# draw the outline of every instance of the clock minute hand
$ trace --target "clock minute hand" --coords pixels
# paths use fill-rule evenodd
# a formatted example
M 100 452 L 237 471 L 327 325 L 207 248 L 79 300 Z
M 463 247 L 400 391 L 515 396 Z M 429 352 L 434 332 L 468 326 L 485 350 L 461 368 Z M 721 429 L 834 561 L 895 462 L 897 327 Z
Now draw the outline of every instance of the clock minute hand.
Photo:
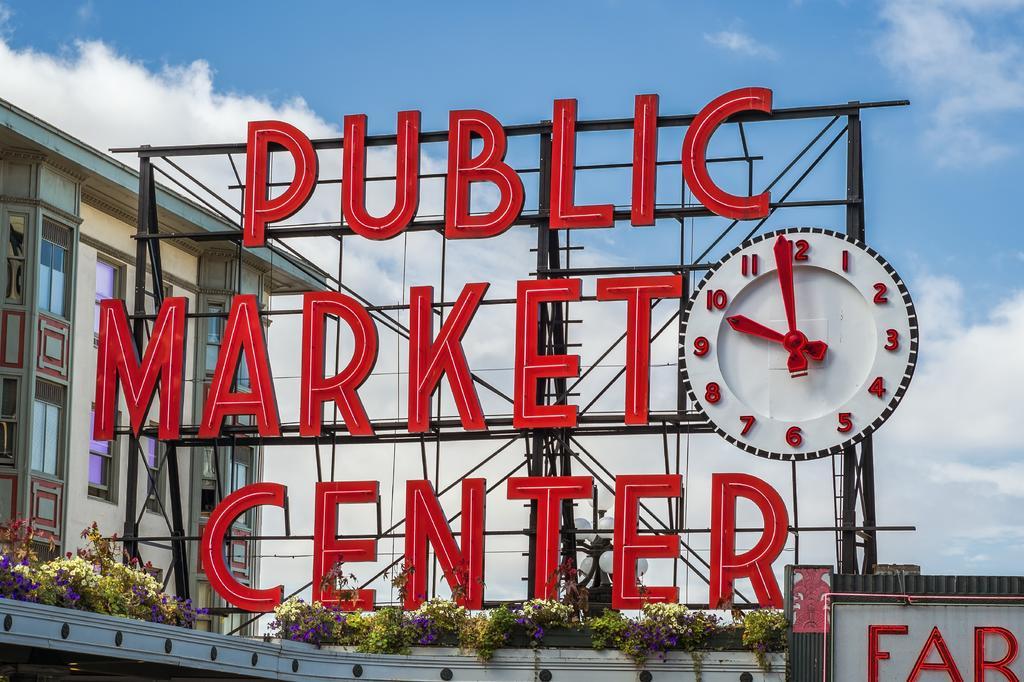
M 793 278 L 793 243 L 783 235 L 779 235 L 774 246 L 774 253 L 778 275 L 789 333 L 797 332 L 795 296 Z
M 727 318 L 726 319 L 730 326 L 738 332 L 748 334 L 779 343 L 783 342 L 784 338 L 783 334 L 774 330 L 743 315 L 735 315 Z

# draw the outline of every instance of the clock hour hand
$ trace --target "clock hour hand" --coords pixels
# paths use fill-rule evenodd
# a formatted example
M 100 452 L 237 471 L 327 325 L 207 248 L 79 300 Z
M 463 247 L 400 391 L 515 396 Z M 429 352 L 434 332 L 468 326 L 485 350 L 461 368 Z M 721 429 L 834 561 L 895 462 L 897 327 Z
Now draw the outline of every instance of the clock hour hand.
M 735 315 L 726 318 L 730 326 L 736 331 L 752 335 L 772 341 L 782 343 L 784 339 L 784 335 L 743 315 Z
M 807 373 L 808 365 L 807 357 L 819 362 L 824 360 L 828 347 L 826 343 L 820 340 L 810 341 L 799 331 L 785 334 L 776 331 L 743 315 L 735 315 L 725 318 L 730 326 L 737 331 L 782 344 L 789 353 L 787 367 L 792 376 L 801 376 Z

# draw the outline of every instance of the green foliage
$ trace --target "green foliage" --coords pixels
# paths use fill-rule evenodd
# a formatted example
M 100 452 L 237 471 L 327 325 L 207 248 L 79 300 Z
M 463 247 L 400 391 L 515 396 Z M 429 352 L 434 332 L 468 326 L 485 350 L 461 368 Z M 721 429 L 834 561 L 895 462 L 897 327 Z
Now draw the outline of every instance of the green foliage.
M 763 609 L 749 612 L 743 619 L 743 630 L 742 641 L 743 645 L 754 652 L 760 667 L 766 671 L 770 670 L 770 664 L 766 656 L 767 652 L 781 651 L 785 649 L 788 623 L 782 611 Z
M 363 653 L 386 654 L 408 654 L 414 641 L 414 633 L 406 616 L 399 608 L 385 607 L 375 612 L 372 618 L 367 618 L 369 625 L 356 644 L 358 651 Z
M 629 619 L 617 611 L 607 609 L 600 615 L 588 620 L 586 624 L 590 627 L 592 634 L 592 646 L 596 649 L 617 648 L 630 623 Z
M 505 646 L 517 624 L 515 615 L 504 604 L 492 610 L 467 617 L 459 634 L 460 647 L 466 650 L 471 650 L 483 661 L 490 660 L 496 650 Z

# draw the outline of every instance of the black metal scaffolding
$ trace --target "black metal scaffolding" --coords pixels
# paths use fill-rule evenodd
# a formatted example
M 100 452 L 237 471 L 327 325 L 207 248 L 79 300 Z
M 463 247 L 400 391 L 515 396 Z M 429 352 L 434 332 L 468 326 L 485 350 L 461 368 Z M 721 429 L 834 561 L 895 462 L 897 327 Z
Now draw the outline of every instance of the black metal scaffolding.
M 681 333 L 682 313 L 695 275 L 707 269 L 715 253 L 728 250 L 758 232 L 776 211 L 845 206 L 847 233 L 865 241 L 861 112 L 866 109 L 907 105 L 906 100 L 776 109 L 771 115 L 753 112 L 736 115 L 726 126 L 739 132 L 743 155 L 715 158 L 708 162 L 746 164 L 749 194 L 773 190 L 769 217 L 751 223 L 732 221 L 701 252 L 691 252 L 687 244 L 695 220 L 713 215 L 701 205 L 687 202 L 685 185 L 678 205 L 657 205 L 656 219 L 678 223 L 680 249 L 676 256 L 654 265 L 582 267 L 572 265 L 573 231 L 548 229 L 551 122 L 506 126 L 506 135 L 536 137 L 540 154 L 535 167 L 516 170 L 538 178 L 537 206 L 525 208 L 514 229 L 536 229 L 536 270 L 531 276 L 542 278 L 651 273 L 684 274 L 684 296 L 677 304 L 663 301 L 661 309 L 674 309 L 666 321 L 652 329 L 652 336 Z M 581 407 L 578 427 L 571 429 L 514 430 L 510 415 L 488 415 L 486 431 L 463 431 L 459 419 L 440 415 L 439 401 L 430 434 L 409 434 L 402 420 L 372 419 L 375 437 L 352 437 L 340 423 L 324 423 L 324 434 L 316 439 L 300 438 L 296 424 L 282 424 L 282 437 L 264 440 L 252 426 L 230 425 L 217 439 L 199 439 L 195 425 L 183 425 L 181 439 L 170 443 L 161 463 L 168 471 L 167 536 L 140 538 L 137 499 L 138 462 L 143 456 L 136 439 L 131 437 L 124 533 L 127 551 L 137 557 L 139 541 L 169 541 L 173 551 L 173 574 L 179 594 L 188 595 L 190 545 L 198 539 L 185 533 L 181 500 L 185 491 L 178 470 L 178 455 L 202 446 L 283 445 L 316 444 L 318 473 L 322 477 L 319 447 L 351 443 L 419 443 L 427 476 L 427 444 L 434 444 L 436 463 L 444 456 L 443 445 L 458 440 L 496 440 L 493 452 L 444 487 L 434 480 L 440 494 L 497 457 L 510 458 L 509 474 L 489 486 L 488 493 L 524 467 L 529 475 L 567 475 L 576 470 L 594 475 L 596 485 L 614 489 L 614 475 L 584 444 L 587 437 L 653 434 L 662 436 L 666 474 L 681 472 L 680 436 L 713 433 L 705 417 L 686 402 L 679 356 L 676 409 L 651 413 L 649 426 L 625 426 L 622 414 L 590 411 L 596 402 L 623 375 L 623 369 L 592 393 L 597 396 Z M 136 341 L 142 348 L 147 337 L 147 299 L 159 306 L 162 293 L 161 245 L 165 240 L 218 241 L 236 246 L 241 259 L 241 214 L 234 203 L 184 169 L 190 156 L 224 156 L 239 183 L 223 188 L 231 193 L 245 191 L 235 163 L 246 147 L 243 143 L 114 149 L 137 154 L 140 161 L 139 214 L 133 323 Z M 793 466 L 793 528 L 798 544 L 800 531 L 835 531 L 837 568 L 840 573 L 871 572 L 877 560 L 876 531 L 904 529 L 876 526 L 872 441 L 870 437 L 832 459 L 836 527 L 800 527 L 796 503 L 796 462 Z M 280 226 L 267 229 L 267 240 L 299 267 L 364 303 L 377 323 L 408 339 L 408 331 L 396 315 L 406 305 L 375 305 L 342 282 L 340 256 L 345 239 L 355 234 L 340 222 Z M 750 122 L 817 119 L 824 124 L 766 186 L 754 192 L 754 165 L 763 158 L 749 153 Z M 216 216 L 238 228 L 221 232 L 173 232 L 160 229 L 155 202 L 157 172 Z M 846 195 L 797 200 L 790 198 L 844 138 L 846 142 Z M 571 352 L 569 304 L 544 304 L 540 312 L 539 347 L 548 354 Z M 336 275 L 301 260 L 289 240 L 321 236 L 339 241 L 339 267 Z M 538 395 L 548 404 L 563 404 L 577 395 L 577 387 L 624 339 L 624 333 L 577 380 L 540 380 Z M 680 501 L 669 501 L 665 512 L 647 509 L 642 521 L 649 533 L 701 533 L 702 529 L 686 528 Z M 577 132 L 630 130 L 633 118 L 578 121 Z M 570 502 L 563 509 L 563 554 L 576 556 L 574 513 Z M 679 560 L 707 582 L 708 561 L 685 542 Z M 444 232 L 443 218 L 425 217 L 414 220 L 408 230 Z M 688 126 L 695 115 L 659 116 L 658 129 Z M 628 163 L 578 164 L 577 171 L 632 167 Z M 396 135 L 368 136 L 367 146 L 395 145 Z M 448 131 L 422 132 L 421 143 L 447 141 Z M 313 140 L 316 150 L 341 149 L 342 139 Z M 473 379 L 480 387 L 511 402 L 511 398 L 477 375 Z M 529 535 L 532 556 L 537 509 L 532 507 L 529 528 L 514 533 Z M 379 538 L 400 536 L 401 519 L 375 535 Z M 436 302 L 434 313 L 441 317 L 453 301 Z M 487 299 L 483 305 L 513 305 L 513 299 Z M 615 220 L 629 220 L 628 208 L 616 207 Z M 300 314 L 299 310 L 274 310 L 263 315 Z M 189 319 L 202 319 L 215 314 L 191 311 Z M 319 184 L 340 183 L 341 179 L 320 179 Z M 514 456 L 519 442 L 526 459 Z M 442 240 L 442 299 L 445 254 Z M 659 161 L 657 165 L 681 165 L 677 161 Z M 425 180 L 445 174 L 421 174 Z M 256 534 L 249 540 L 274 539 Z

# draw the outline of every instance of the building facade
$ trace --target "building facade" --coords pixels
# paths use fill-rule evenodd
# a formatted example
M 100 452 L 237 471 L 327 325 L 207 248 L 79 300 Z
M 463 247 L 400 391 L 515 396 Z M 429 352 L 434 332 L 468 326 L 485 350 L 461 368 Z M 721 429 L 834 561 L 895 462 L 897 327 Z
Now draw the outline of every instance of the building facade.
M 6 256 L 6 268 L 0 268 L 4 296 L 0 304 L 0 522 L 26 518 L 36 531 L 42 554 L 75 551 L 81 544 L 80 532 L 95 521 L 105 535 L 127 532 L 129 457 L 138 456 L 135 506 L 140 536 L 169 536 L 167 450 L 154 439 L 142 437 L 132 446 L 127 435 L 108 442 L 93 440 L 92 427 L 99 303 L 106 298 L 121 298 L 134 311 L 138 172 L 7 102 L 0 102 L 0 249 Z M 175 240 L 160 242 L 164 296 L 187 297 L 190 311 L 216 314 L 189 321 L 182 423 L 196 423 L 216 361 L 226 313 L 234 293 L 253 293 L 266 305 L 271 295 L 322 288 L 323 280 L 311 264 L 291 254 L 265 249 L 239 252 L 235 241 Z M 208 447 L 176 450 L 187 535 L 199 535 L 211 509 L 226 493 L 260 478 L 261 461 L 259 448 Z M 159 231 L 237 233 L 238 226 L 162 186 L 157 191 Z M 171 592 L 180 590 L 172 578 L 170 545 L 158 541 L 141 543 L 140 554 Z M 239 541 L 229 547 L 229 564 L 242 581 L 257 581 L 259 543 Z M 188 553 L 189 592 L 199 607 L 222 607 L 204 579 L 195 550 Z M 215 609 L 199 626 L 225 632 L 236 628 L 242 617 Z M 236 523 L 236 536 L 256 533 L 260 519 L 250 514 Z M 147 273 L 145 311 L 156 312 L 151 279 Z M 248 374 L 241 368 L 237 379 L 244 391 Z M 150 412 L 153 427 L 158 413 L 156 404 Z M 122 400 L 119 423 L 127 423 Z

